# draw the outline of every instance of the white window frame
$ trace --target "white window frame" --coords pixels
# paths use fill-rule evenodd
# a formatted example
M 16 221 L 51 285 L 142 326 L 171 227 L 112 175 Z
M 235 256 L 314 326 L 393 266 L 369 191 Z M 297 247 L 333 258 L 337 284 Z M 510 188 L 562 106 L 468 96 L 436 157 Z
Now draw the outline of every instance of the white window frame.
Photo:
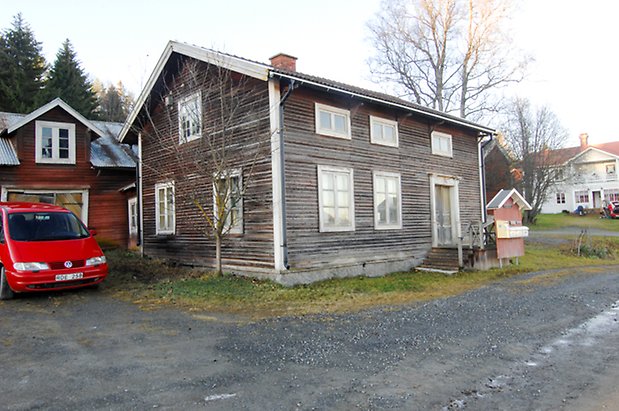
M 351 126 L 350 111 L 343 109 L 318 103 L 315 103 L 315 123 L 316 133 L 322 135 L 346 139 L 351 139 Z M 345 116 L 346 131 L 344 133 L 337 131 L 333 128 L 322 128 L 320 122 L 320 112 L 325 112 L 331 114 L 331 123 L 334 124 L 333 117 L 335 115 Z
M 616 173 L 616 166 L 613 162 L 613 164 L 606 164 L 605 166 L 607 176 L 608 175 L 615 175 Z
M 402 204 L 401 181 L 401 175 L 398 173 L 379 171 L 373 171 L 373 186 L 374 208 L 374 226 L 376 230 L 402 229 Z M 397 222 L 393 223 L 394 222 L 381 223 L 379 219 L 379 213 L 378 209 L 380 204 L 378 203 L 377 178 L 392 179 L 396 179 L 397 199 L 396 197 L 397 210 Z M 389 204 L 388 197 L 386 197 L 385 211 L 388 220 L 389 218 L 389 212 L 388 214 Z
M 233 178 L 238 178 L 239 198 L 237 206 L 239 217 L 235 225 L 230 225 L 231 212 L 228 213 L 225 224 L 228 233 L 235 234 L 243 234 L 244 230 L 244 214 L 243 203 L 244 199 L 243 192 L 243 182 L 241 169 L 235 169 L 221 175 L 219 179 L 224 179 L 228 177 Z M 213 181 L 213 210 L 216 216 L 217 214 L 216 190 L 215 181 Z M 228 202 L 231 200 L 229 197 Z
M 137 234 L 138 230 L 138 217 L 137 196 L 132 198 L 128 199 L 128 214 L 129 236 Z M 135 219 L 135 225 L 132 224 Z
M 589 204 L 590 199 L 589 192 L 588 190 L 575 190 L 574 193 L 574 199 L 576 204 Z M 580 200 L 584 200 L 585 201 L 580 201 Z
M 565 192 L 557 192 L 556 195 L 556 203 L 559 204 L 564 204 L 566 203 L 566 199 Z
M 203 125 L 202 116 L 202 104 L 201 93 L 200 91 L 184 97 L 178 102 L 178 113 L 179 135 L 179 144 L 181 144 L 198 139 L 202 136 Z M 195 102 L 196 102 L 197 112 L 195 118 L 192 120 L 197 120 L 198 132 L 196 133 L 192 133 L 188 136 L 183 136 L 183 124 L 184 116 L 188 111 L 187 106 Z M 191 121 L 190 128 L 190 133 L 194 128 L 194 123 Z M 190 115 L 190 122 L 192 119 Z
M 156 233 L 158 235 L 163 235 L 175 234 L 175 187 L 174 182 L 164 182 L 155 184 L 155 211 Z M 163 212 L 167 223 L 164 228 L 160 226 L 160 216 L 161 212 L 159 204 L 159 189 L 165 189 L 165 199 L 168 199 L 167 190 L 172 190 L 172 204 L 165 203 L 165 209 Z
M 319 222 L 319 228 L 320 232 L 332 232 L 355 231 L 354 183 L 353 168 L 347 168 L 328 166 L 318 165 L 317 168 L 318 188 Z M 345 226 L 336 224 L 332 225 L 326 224 L 326 218 L 323 213 L 323 184 L 322 179 L 324 173 L 337 174 L 345 174 L 348 179 L 348 184 L 349 190 L 348 197 L 350 224 Z M 337 218 L 337 195 L 334 195 L 334 206 L 336 210 L 336 220 Z
M 36 133 L 35 138 L 35 163 L 60 164 L 75 164 L 76 160 L 76 127 L 74 123 L 69 123 L 42 121 L 36 121 L 35 124 Z M 42 156 L 43 142 L 43 128 L 52 128 L 52 158 L 46 158 Z M 68 148 L 69 154 L 68 158 L 60 158 L 59 151 L 59 129 L 67 129 L 69 135 Z
M 397 121 L 391 120 L 386 119 L 374 116 L 370 116 L 370 142 L 374 144 L 392 147 L 398 147 L 399 143 L 398 129 L 398 125 Z M 383 138 L 384 134 L 384 127 L 389 127 L 393 128 L 394 141 L 388 141 Z M 374 129 L 375 125 L 380 125 L 383 136 L 376 136 L 374 133 Z
M 453 142 L 452 135 L 443 132 L 433 131 L 431 134 L 431 140 L 432 154 L 446 157 L 453 158 Z M 448 141 L 448 149 L 443 151 L 440 147 L 440 143 L 439 140 L 444 140 Z

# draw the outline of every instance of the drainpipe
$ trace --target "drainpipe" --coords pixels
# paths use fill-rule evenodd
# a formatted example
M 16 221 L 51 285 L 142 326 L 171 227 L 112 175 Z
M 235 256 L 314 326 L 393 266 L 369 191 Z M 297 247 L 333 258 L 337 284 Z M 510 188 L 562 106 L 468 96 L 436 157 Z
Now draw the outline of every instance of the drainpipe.
M 281 194 L 282 232 L 282 243 L 283 265 L 286 270 L 290 269 L 288 258 L 287 229 L 287 224 L 286 219 L 287 215 L 286 208 L 286 193 L 285 170 L 284 134 L 284 110 L 285 102 L 296 87 L 294 78 L 290 83 L 285 93 L 280 100 L 279 111 L 279 118 L 280 122 L 279 127 L 279 142 L 280 168 Z
M 485 183 L 486 181 L 485 170 L 484 149 L 493 139 L 494 134 L 488 134 L 480 136 L 479 143 L 481 143 L 484 137 L 489 136 L 489 140 L 480 145 L 480 172 L 481 176 L 482 196 L 483 206 L 482 219 L 482 223 L 485 224 L 487 220 L 486 215 L 487 215 L 486 202 L 486 187 Z

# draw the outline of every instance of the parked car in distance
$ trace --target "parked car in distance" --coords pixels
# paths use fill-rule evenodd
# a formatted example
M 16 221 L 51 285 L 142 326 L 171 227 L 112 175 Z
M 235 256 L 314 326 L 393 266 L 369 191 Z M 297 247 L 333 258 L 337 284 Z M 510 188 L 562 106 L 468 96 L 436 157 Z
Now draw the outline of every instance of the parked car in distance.
M 0 202 L 0 299 L 11 299 L 15 293 L 69 289 L 100 284 L 108 275 L 108 267 L 105 256 L 91 233 L 71 211 L 58 206 L 40 203 L 10 202 Z

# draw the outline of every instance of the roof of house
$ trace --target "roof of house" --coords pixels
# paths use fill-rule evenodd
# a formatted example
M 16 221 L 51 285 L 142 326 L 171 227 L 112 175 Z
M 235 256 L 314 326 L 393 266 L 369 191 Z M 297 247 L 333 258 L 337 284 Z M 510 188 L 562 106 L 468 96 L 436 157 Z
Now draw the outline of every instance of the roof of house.
M 595 149 L 619 157 L 619 140 L 614 142 L 596 144 L 590 144 L 586 146 L 579 146 L 550 150 L 547 155 L 550 163 L 556 165 L 562 165 L 586 151 Z
M 66 111 L 98 136 L 91 144 L 91 164 L 98 168 L 134 168 L 136 164 L 136 156 L 128 145 L 119 143 L 117 137 L 123 125 L 122 123 L 109 122 L 88 120 L 58 97 L 49 103 L 28 114 L 0 112 L 0 165 L 14 166 L 20 164 L 15 148 L 11 140 L 11 133 L 39 117 L 55 107 L 60 107 Z
M 410 111 L 435 119 L 462 126 L 486 134 L 493 134 L 495 130 L 468 120 L 436 110 L 390 95 L 295 71 L 290 71 L 230 54 L 216 51 L 202 47 L 174 41 L 169 41 L 139 97 L 119 136 L 119 140 L 123 141 L 142 109 L 147 99 L 162 73 L 167 62 L 173 53 L 177 53 L 226 68 L 265 81 L 272 77 L 286 78 L 307 85 L 341 93 L 377 103 Z
M 519 192 L 514 188 L 510 190 L 506 189 L 501 189 L 495 196 L 487 205 L 487 210 L 498 209 L 503 207 L 507 200 L 511 198 L 520 208 L 522 210 L 531 210 L 531 206 L 529 204 Z

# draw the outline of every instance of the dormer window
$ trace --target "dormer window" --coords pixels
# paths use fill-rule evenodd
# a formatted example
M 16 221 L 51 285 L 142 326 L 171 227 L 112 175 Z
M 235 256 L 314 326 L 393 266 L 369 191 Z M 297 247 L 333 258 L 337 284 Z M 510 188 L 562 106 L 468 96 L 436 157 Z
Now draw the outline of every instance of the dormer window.
M 71 164 L 75 164 L 75 124 L 41 121 L 36 121 L 36 136 L 35 147 L 36 153 L 35 158 L 37 163 Z

